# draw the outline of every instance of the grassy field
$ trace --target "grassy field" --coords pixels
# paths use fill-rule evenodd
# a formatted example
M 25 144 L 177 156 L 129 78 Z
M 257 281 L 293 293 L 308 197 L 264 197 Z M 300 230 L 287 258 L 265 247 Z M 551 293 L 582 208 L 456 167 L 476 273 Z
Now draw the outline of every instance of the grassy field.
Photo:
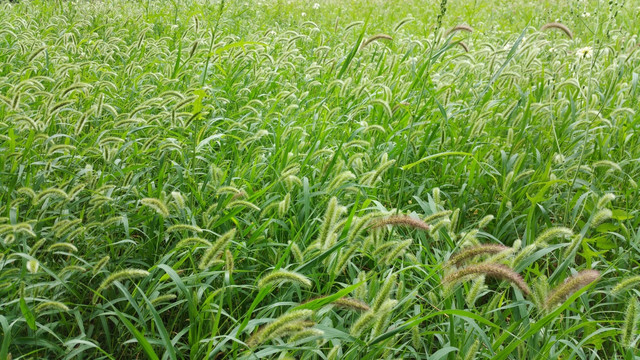
M 152 1 L 25 0 L 0 6 L 0 359 L 562 359 L 639 359 L 640 233 L 640 88 L 640 1 L 496 1 L 268 0 L 230 1 L 198 0 Z

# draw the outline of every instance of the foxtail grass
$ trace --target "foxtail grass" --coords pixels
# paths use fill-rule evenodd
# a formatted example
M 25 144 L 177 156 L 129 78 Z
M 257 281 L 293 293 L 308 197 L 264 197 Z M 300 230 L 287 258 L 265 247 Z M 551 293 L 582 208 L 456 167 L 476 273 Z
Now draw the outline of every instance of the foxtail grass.
M 96 303 L 98 299 L 101 292 L 110 287 L 113 283 L 117 281 L 128 280 L 133 280 L 143 278 L 149 276 L 149 272 L 145 270 L 137 269 L 125 269 L 114 273 L 107 277 L 100 285 L 95 292 L 93 303 Z
M 600 278 L 600 272 L 595 270 L 584 270 L 568 278 L 562 283 L 556 286 L 549 294 L 546 299 L 545 304 L 546 309 L 548 310 L 560 303 L 572 295 L 572 294 L 586 286 L 596 281 Z
M 366 311 L 370 310 L 370 306 L 362 300 L 355 298 L 344 297 L 336 300 L 332 303 L 336 306 L 352 310 L 361 311 Z
M 362 48 L 361 49 L 365 47 L 369 44 L 375 41 L 384 40 L 392 41 L 394 39 L 390 36 L 385 34 L 377 34 L 370 37 L 363 42 L 360 48 Z
M 424 222 L 429 224 L 433 222 L 441 220 L 443 218 L 445 218 L 452 214 L 452 210 L 444 210 L 432 214 L 428 216 L 423 219 Z M 453 218 L 452 216 L 452 220 L 454 220 Z
M 219 257 L 233 239 L 236 233 L 236 229 L 232 229 L 220 236 L 204 253 L 198 266 L 201 271 L 209 267 L 213 264 L 213 261 L 218 260 Z
M 257 285 L 259 288 L 263 288 L 269 285 L 274 284 L 279 284 L 287 282 L 294 283 L 298 284 L 305 287 L 311 287 L 312 283 L 307 277 L 301 274 L 291 271 L 280 269 L 281 270 L 276 270 L 265 276 L 258 281 Z
M 386 300 L 388 300 L 395 285 L 397 278 L 397 274 L 390 274 L 384 282 L 378 291 L 377 295 L 374 300 L 372 306 L 372 311 L 377 312 L 381 307 Z
M 615 295 L 617 295 L 626 290 L 633 287 L 640 286 L 640 275 L 636 275 L 638 276 L 633 276 L 625 278 L 620 281 L 611 289 L 611 293 Z
M 459 46 L 467 53 L 469 52 L 469 48 L 467 44 L 466 43 L 462 41 L 459 41 L 455 43 Z
M 70 310 L 68 306 L 60 302 L 56 301 L 46 301 L 37 305 L 34 309 L 36 313 L 39 313 L 44 311 L 53 309 L 64 312 L 68 312 Z
M 476 278 L 481 275 L 506 281 L 510 283 L 522 291 L 522 293 L 528 296 L 532 293 L 529 287 L 520 275 L 507 266 L 500 264 L 478 264 L 468 266 L 452 272 L 445 276 L 442 281 L 445 285 L 452 285 L 463 280 L 468 277 Z
M 475 246 L 466 248 L 453 255 L 449 260 L 449 265 L 459 266 L 468 260 L 478 256 L 485 255 L 490 255 L 497 254 L 504 251 L 510 250 L 511 248 L 503 245 L 497 244 L 482 244 L 484 245 Z
M 445 36 L 447 36 L 454 33 L 459 31 L 463 31 L 471 33 L 474 31 L 472 27 L 468 25 L 464 24 L 460 24 L 460 25 L 455 26 L 448 30 L 445 34 Z
M 621 342 L 625 347 L 629 349 L 633 347 L 634 338 L 636 331 L 638 323 L 637 312 L 638 314 L 638 303 L 635 297 L 631 297 L 628 303 L 626 310 L 621 333 Z
M 570 29 L 566 26 L 560 23 L 556 22 L 551 22 L 544 25 L 540 28 L 540 31 L 544 31 L 550 29 L 557 29 L 561 31 L 568 37 L 573 40 L 573 34 Z
M 534 241 L 535 244 L 539 246 L 545 246 L 551 240 L 555 238 L 564 238 L 573 236 L 573 232 L 571 229 L 564 227 L 554 227 L 547 229 L 540 234 Z
M 158 199 L 154 198 L 145 198 L 141 200 L 140 201 L 141 204 L 150 208 L 163 217 L 169 217 L 170 214 L 169 209 L 166 204 L 162 201 Z
M 247 345 L 252 348 L 257 346 L 268 340 L 278 336 L 283 333 L 294 330 L 300 331 L 308 327 L 309 323 L 304 321 L 313 315 L 313 311 L 304 309 L 302 310 L 295 310 L 284 314 L 279 317 L 253 334 L 247 341 Z

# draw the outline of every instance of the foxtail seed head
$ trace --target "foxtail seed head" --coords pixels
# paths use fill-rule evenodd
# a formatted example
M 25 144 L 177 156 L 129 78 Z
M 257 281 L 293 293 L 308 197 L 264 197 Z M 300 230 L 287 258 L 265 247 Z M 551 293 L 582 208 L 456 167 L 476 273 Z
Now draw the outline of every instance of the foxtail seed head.
M 372 335 L 374 338 L 381 334 L 386 328 L 393 309 L 398 303 L 398 301 L 394 299 L 387 299 L 380 308 L 377 314 L 376 314 L 378 318 L 373 328 Z
M 230 250 L 227 249 L 225 252 L 225 268 L 229 273 L 230 274 L 233 272 L 234 268 L 234 259 L 233 255 Z
M 105 256 L 96 263 L 92 270 L 92 272 L 94 275 L 98 273 L 109 261 L 110 260 L 110 256 Z
M 596 227 L 606 221 L 612 218 L 613 214 L 611 210 L 606 208 L 598 211 L 593 218 L 592 222 L 591 223 L 591 227 Z
M 465 299 L 468 305 L 471 309 L 473 307 L 477 299 L 479 294 L 487 288 L 485 284 L 485 276 L 480 276 L 474 280 L 472 285 Z
M 549 290 L 549 285 L 547 277 L 545 275 L 541 275 L 534 281 L 533 286 L 534 290 L 532 298 L 534 303 L 539 309 L 544 311 L 545 309 L 546 300 L 548 296 Z
M 204 247 L 211 247 L 212 245 L 209 241 L 198 237 L 189 237 L 183 239 L 177 243 L 175 247 L 177 248 L 188 247 L 192 246 L 197 245 Z
M 573 39 L 573 35 L 569 28 L 566 26 L 560 23 L 556 22 L 551 22 L 544 25 L 540 28 L 540 31 L 544 31 L 548 29 L 556 29 L 560 30 L 564 33 L 571 39 Z
M 259 288 L 263 288 L 268 285 L 275 283 L 293 282 L 306 287 L 311 287 L 312 283 L 307 277 L 301 274 L 291 271 L 280 269 L 272 272 L 259 280 L 257 285 Z
M 212 265 L 213 261 L 217 260 L 219 256 L 223 249 L 225 249 L 229 242 L 234 238 L 236 233 L 235 227 L 219 237 L 219 239 L 210 246 L 206 251 L 201 259 L 199 265 L 199 269 L 204 270 Z
M 494 218 L 494 216 L 492 215 L 487 215 L 480 220 L 478 224 L 478 228 L 483 228 L 487 226 Z
M 333 304 L 339 307 L 345 308 L 358 311 L 366 311 L 370 310 L 370 306 L 366 303 L 356 298 L 345 297 L 336 300 L 331 304 Z
M 431 223 L 437 220 L 439 220 L 448 216 L 453 213 L 452 212 L 451 210 L 443 210 L 445 211 L 440 211 L 432 214 L 426 217 L 422 220 L 426 223 Z
M 493 255 L 510 249 L 512 249 L 506 246 L 498 244 L 485 244 L 466 248 L 460 251 L 451 257 L 448 263 L 452 265 L 458 266 L 462 265 L 465 261 L 481 255 L 489 254 Z
M 357 276 L 356 279 L 356 283 L 362 283 L 362 285 L 355 290 L 355 294 L 358 299 L 363 300 L 367 298 L 368 298 L 368 286 L 366 278 L 367 276 L 365 271 L 360 271 Z
M 340 345 L 335 345 L 329 352 L 327 355 L 326 359 L 329 360 L 335 360 L 339 359 L 338 355 L 339 356 L 341 348 Z
M 283 333 L 283 331 L 296 329 L 301 330 L 309 326 L 304 326 L 306 322 L 304 320 L 308 319 L 313 314 L 313 310 L 304 309 L 302 310 L 296 310 L 282 315 L 261 329 L 249 338 L 247 345 L 252 348 L 266 341 Z
M 465 279 L 466 277 L 471 276 L 476 277 L 482 275 L 507 281 L 521 290 L 525 295 L 529 296 L 531 292 L 529 287 L 520 275 L 507 266 L 500 264 L 479 264 L 468 266 L 453 272 L 444 277 L 442 281 L 443 283 L 452 285 Z
M 573 232 L 571 229 L 564 227 L 552 227 L 544 231 L 536 238 L 534 242 L 536 245 L 543 246 L 550 240 L 556 238 L 564 238 L 573 236 Z
M 614 200 L 615 200 L 616 196 L 615 195 L 611 193 L 608 193 L 604 195 L 598 200 L 596 207 L 598 209 L 604 209 L 608 204 Z
M 164 202 L 158 199 L 152 198 L 145 198 L 141 200 L 140 201 L 141 204 L 150 208 L 154 210 L 160 215 L 163 217 L 167 217 L 171 214 L 170 213 L 168 208 Z
M 293 343 L 303 339 L 314 337 L 318 337 L 324 335 L 324 331 L 317 329 L 307 327 L 307 328 L 300 330 L 292 335 L 289 339 L 288 342 Z
M 476 339 L 466 352 L 467 354 L 464 358 L 464 360 L 472 360 L 476 359 L 476 355 L 478 351 L 480 346 L 480 342 L 479 339 Z
M 633 346 L 634 335 L 637 327 L 638 322 L 637 317 L 638 307 L 638 303 L 635 297 L 631 297 L 626 310 L 624 321 L 624 324 L 622 330 L 621 339 L 621 343 L 627 348 L 631 349 Z
M 368 213 L 368 214 L 353 220 L 349 228 L 349 232 L 347 236 L 348 243 L 353 243 L 359 237 L 362 232 L 369 224 L 373 219 L 381 216 L 381 213 L 376 212 Z
M 56 309 L 60 311 L 66 312 L 69 311 L 69 307 L 62 303 L 57 301 L 47 301 L 39 304 L 34 309 L 36 313 L 39 313 L 46 310 L 51 309 Z
M 624 290 L 640 285 L 640 275 L 629 277 L 628 277 L 622 280 L 611 289 L 612 294 L 617 295 L 623 291 Z
M 183 209 L 186 207 L 186 203 L 184 198 L 181 193 L 177 191 L 173 191 L 172 193 L 171 191 L 171 196 L 172 196 L 175 202 L 179 209 Z
M 422 347 L 422 337 L 420 333 L 419 325 L 417 325 L 411 328 L 411 343 L 414 348 L 414 349 L 419 351 Z
M 97 289 L 93 299 L 94 304 L 96 302 L 100 293 L 104 290 L 111 286 L 114 282 L 129 279 L 127 280 L 132 280 L 145 277 L 149 275 L 149 271 L 138 269 L 125 269 L 120 271 L 119 271 L 112 274 L 103 281 Z
M 32 259 L 28 261 L 26 265 L 27 270 L 32 274 L 34 274 L 38 272 L 39 268 L 39 263 L 37 260 L 33 259 Z
M 353 336 L 357 337 L 364 331 L 373 326 L 377 318 L 373 310 L 369 310 L 361 315 L 355 322 L 351 327 L 350 334 Z
M 169 227 L 166 231 L 168 233 L 182 231 L 189 231 L 198 233 L 202 233 L 204 231 L 199 227 L 194 225 L 184 224 L 177 224 Z
M 550 309 L 570 296 L 577 291 L 593 282 L 598 280 L 600 276 L 600 272 L 595 270 L 584 270 L 575 275 L 568 278 L 561 284 L 555 287 L 547 297 L 545 304 L 547 309 Z
M 341 206 L 339 205 L 336 197 L 332 197 L 329 202 L 327 208 L 322 226 L 320 232 L 318 240 L 320 247 L 324 249 L 326 245 L 328 239 L 338 218 L 342 212 Z
M 369 44 L 375 41 L 382 40 L 387 40 L 391 41 L 394 39 L 390 36 L 385 34 L 376 34 L 367 39 L 360 47 L 361 49 L 365 47 Z
M 296 243 L 292 243 L 291 246 L 291 253 L 293 256 L 296 262 L 301 263 L 305 262 L 304 261 L 304 257 L 303 253 L 300 249 Z
M 375 312 L 379 310 L 387 299 L 389 299 L 391 293 L 397 279 L 397 274 L 392 274 L 387 277 L 387 279 L 379 290 L 377 295 L 374 301 L 372 310 Z
M 445 34 L 445 36 L 447 36 L 451 34 L 456 32 L 461 31 L 469 32 L 469 33 L 473 32 L 473 28 L 468 25 L 462 24 L 460 24 L 448 30 Z
M 387 265 L 391 264 L 395 259 L 401 257 L 404 253 L 413 243 L 413 239 L 406 239 L 408 240 L 400 241 L 396 242 L 395 246 L 391 249 L 383 259 L 381 259 L 381 263 Z
M 467 44 L 462 41 L 458 41 L 456 44 L 459 46 L 463 48 L 463 50 L 467 53 L 469 52 L 469 48 Z
M 151 300 L 151 304 L 154 305 L 160 303 L 174 300 L 178 297 L 174 294 L 165 294 L 167 295 L 162 295 L 155 298 Z

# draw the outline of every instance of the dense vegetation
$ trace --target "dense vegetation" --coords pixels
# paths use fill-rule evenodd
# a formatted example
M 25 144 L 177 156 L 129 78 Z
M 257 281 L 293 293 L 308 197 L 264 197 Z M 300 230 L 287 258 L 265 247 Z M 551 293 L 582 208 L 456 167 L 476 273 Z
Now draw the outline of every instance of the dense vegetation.
M 182 0 L 168 1 L 24 1 L 0 5 L 0 359 L 259 359 L 638 359 L 638 298 L 640 294 L 640 197 L 639 32 L 639 1 L 429 1 L 407 0 L 247 1 Z

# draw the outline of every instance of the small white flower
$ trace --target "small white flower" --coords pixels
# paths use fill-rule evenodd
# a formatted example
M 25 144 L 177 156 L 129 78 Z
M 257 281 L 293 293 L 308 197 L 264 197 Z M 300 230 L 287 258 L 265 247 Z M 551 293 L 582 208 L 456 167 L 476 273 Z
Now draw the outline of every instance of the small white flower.
M 304 13 L 303 11 L 301 14 L 302 17 L 305 17 L 306 15 L 305 11 Z
M 588 59 L 592 57 L 593 51 L 592 47 L 588 47 L 590 46 L 582 48 L 576 50 L 576 52 L 577 56 L 581 59 Z
M 318 3 L 314 3 L 312 7 L 314 9 L 318 9 L 320 8 L 320 4 Z
M 592 15 L 588 12 L 584 12 L 581 16 L 581 17 L 586 18 L 590 17 Z
M 37 273 L 39 268 L 39 264 L 37 260 L 33 259 L 27 262 L 26 267 L 29 272 L 33 274 Z

